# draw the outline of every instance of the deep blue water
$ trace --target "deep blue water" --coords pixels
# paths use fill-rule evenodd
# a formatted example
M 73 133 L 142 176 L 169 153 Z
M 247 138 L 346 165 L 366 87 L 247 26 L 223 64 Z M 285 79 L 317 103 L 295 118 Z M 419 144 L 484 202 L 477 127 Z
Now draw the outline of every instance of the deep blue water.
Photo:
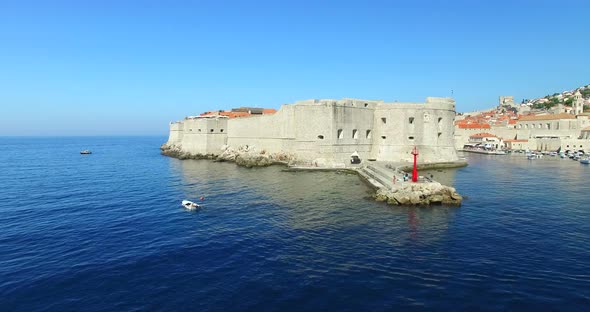
M 377 311 L 387 310 L 492 311 L 581 311 L 590 309 L 590 167 L 568 160 L 534 160 L 511 156 L 467 155 L 470 166 L 456 170 L 433 171 L 435 179 L 452 184 L 467 198 L 462 207 L 406 208 L 389 206 L 369 200 L 368 188 L 354 175 L 329 172 L 303 173 L 282 172 L 280 167 L 246 169 L 227 163 L 189 160 L 181 161 L 159 155 L 159 146 L 166 138 L 91 137 L 87 138 L 0 138 L 0 311 L 65 310 L 215 310 L 284 310 Z M 195 212 L 184 210 L 179 203 L 184 198 L 196 200 L 205 195 L 204 208 Z M 92 149 L 93 155 L 78 155 L 81 149 Z

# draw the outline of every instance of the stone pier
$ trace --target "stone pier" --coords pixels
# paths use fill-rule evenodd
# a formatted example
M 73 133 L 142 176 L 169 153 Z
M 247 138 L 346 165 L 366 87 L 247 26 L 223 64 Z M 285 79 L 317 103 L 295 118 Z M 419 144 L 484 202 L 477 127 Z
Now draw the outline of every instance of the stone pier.
M 426 177 L 420 176 L 417 183 L 411 182 L 411 174 L 409 179 L 404 179 L 404 176 L 411 165 L 399 163 L 372 162 L 357 168 L 357 172 L 377 189 L 374 198 L 378 201 L 384 201 L 392 205 L 414 206 L 443 205 L 450 205 L 459 206 L 463 198 L 456 191 L 453 187 L 443 185 Z M 427 164 L 421 165 L 430 169 L 439 168 L 460 167 L 466 164 L 457 162 L 455 163 Z

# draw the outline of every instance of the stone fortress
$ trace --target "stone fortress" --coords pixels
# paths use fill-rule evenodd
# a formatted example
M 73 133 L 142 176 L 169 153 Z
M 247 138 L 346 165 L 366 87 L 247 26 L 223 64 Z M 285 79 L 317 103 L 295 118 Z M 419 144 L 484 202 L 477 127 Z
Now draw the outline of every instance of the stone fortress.
M 420 152 L 419 159 L 421 163 L 430 163 L 453 162 L 458 160 L 454 138 L 455 101 L 450 98 L 428 97 L 425 103 L 409 103 L 354 99 L 333 100 L 329 99 L 300 101 L 284 105 L 273 114 L 260 114 L 237 118 L 231 118 L 218 114 L 205 114 L 187 117 L 183 120 L 170 123 L 170 132 L 168 141 L 161 147 L 165 151 L 173 151 L 177 154 L 208 156 L 218 156 L 230 149 L 253 149 L 262 154 L 286 156 L 291 164 L 302 166 L 334 168 L 341 168 L 351 164 L 351 156 L 356 155 L 362 161 L 409 162 L 413 160 L 412 149 L 416 146 Z

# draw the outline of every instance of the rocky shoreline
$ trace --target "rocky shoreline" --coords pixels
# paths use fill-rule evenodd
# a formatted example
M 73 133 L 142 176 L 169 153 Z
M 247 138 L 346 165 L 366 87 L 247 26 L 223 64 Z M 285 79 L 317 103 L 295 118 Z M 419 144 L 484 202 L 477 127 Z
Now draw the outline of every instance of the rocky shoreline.
M 358 169 L 352 169 L 321 167 L 315 167 L 314 162 L 308 163 L 298 161 L 294 155 L 285 153 L 268 153 L 263 150 L 259 150 L 251 146 L 243 146 L 236 149 L 228 146 L 224 146 L 221 154 L 217 155 L 211 154 L 192 154 L 184 151 L 178 146 L 163 144 L 161 147 L 161 154 L 167 156 L 183 160 L 188 159 L 203 159 L 212 160 L 218 162 L 233 162 L 237 165 L 249 168 L 256 167 L 263 167 L 278 164 L 287 166 L 292 170 L 305 170 L 310 171 L 325 170 L 345 170 L 356 173 L 361 178 L 366 179 L 366 177 L 360 173 Z M 377 201 L 399 206 L 420 206 L 443 205 L 460 206 L 463 198 L 453 187 L 446 186 L 436 182 L 416 183 L 404 182 L 394 186 L 392 189 L 374 187 L 375 191 L 373 198 Z M 440 164 L 446 168 L 451 167 L 450 164 Z M 430 164 L 429 168 L 435 168 L 437 164 Z
M 240 166 L 243 166 L 248 168 L 269 166 L 274 164 L 289 165 L 296 165 L 296 160 L 293 155 L 285 153 L 268 153 L 264 150 L 259 150 L 254 147 L 248 146 L 243 146 L 236 149 L 226 146 L 222 149 L 222 153 L 218 155 L 210 154 L 192 154 L 184 151 L 178 146 L 164 144 L 160 147 L 162 156 L 163 155 L 183 160 L 186 159 L 207 159 L 219 162 L 233 162 Z
M 385 202 L 390 205 L 407 206 L 424 206 L 439 205 L 460 206 L 464 197 L 456 192 L 455 188 L 443 185 L 437 182 L 419 183 L 406 182 L 398 185 L 390 190 L 383 188 L 377 190 L 373 197 L 376 201 Z

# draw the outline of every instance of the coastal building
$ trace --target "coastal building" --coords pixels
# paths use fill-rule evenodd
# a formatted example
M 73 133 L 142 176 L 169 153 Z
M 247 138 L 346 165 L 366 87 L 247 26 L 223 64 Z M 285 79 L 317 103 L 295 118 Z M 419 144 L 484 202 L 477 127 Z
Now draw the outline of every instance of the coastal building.
M 504 144 L 504 148 L 502 149 L 513 150 L 530 150 L 532 149 L 530 145 L 529 144 L 529 140 L 525 139 L 507 139 L 503 140 Z
M 295 156 L 299 161 L 330 166 L 349 163 L 353 153 L 363 160 L 392 161 L 412 161 L 413 157 L 411 151 L 415 145 L 419 149 L 421 162 L 449 162 L 458 160 L 454 142 L 454 133 L 455 101 L 450 98 L 428 97 L 424 103 L 387 102 L 375 100 L 349 99 L 335 100 L 328 99 L 299 101 L 292 104 L 283 105 L 279 110 L 271 114 L 254 114 L 239 118 L 231 118 L 222 114 L 206 114 L 171 123 L 169 139 L 165 146 L 175 147 L 186 153 L 197 154 L 220 154 L 224 148 L 246 146 L 253 147 L 266 153 L 287 153 Z
M 503 146 L 503 140 L 495 135 L 488 133 L 478 133 L 470 136 L 469 143 L 471 146 L 475 146 L 487 149 L 501 149 Z
M 561 148 L 565 150 L 574 148 L 579 149 L 584 146 L 590 146 L 590 136 L 586 136 L 584 129 L 590 126 L 589 113 L 572 114 L 577 106 L 579 113 L 581 100 L 576 104 L 575 102 L 571 113 L 563 111 L 564 106 L 558 106 L 559 113 L 546 112 L 537 114 L 511 116 L 507 119 L 506 113 L 488 112 L 460 119 L 455 122 L 455 130 L 456 148 L 460 148 L 471 141 L 471 136 L 480 132 L 486 132 L 504 140 L 504 149 L 526 149 L 542 151 L 554 151 Z M 569 111 L 566 106 L 564 111 Z

